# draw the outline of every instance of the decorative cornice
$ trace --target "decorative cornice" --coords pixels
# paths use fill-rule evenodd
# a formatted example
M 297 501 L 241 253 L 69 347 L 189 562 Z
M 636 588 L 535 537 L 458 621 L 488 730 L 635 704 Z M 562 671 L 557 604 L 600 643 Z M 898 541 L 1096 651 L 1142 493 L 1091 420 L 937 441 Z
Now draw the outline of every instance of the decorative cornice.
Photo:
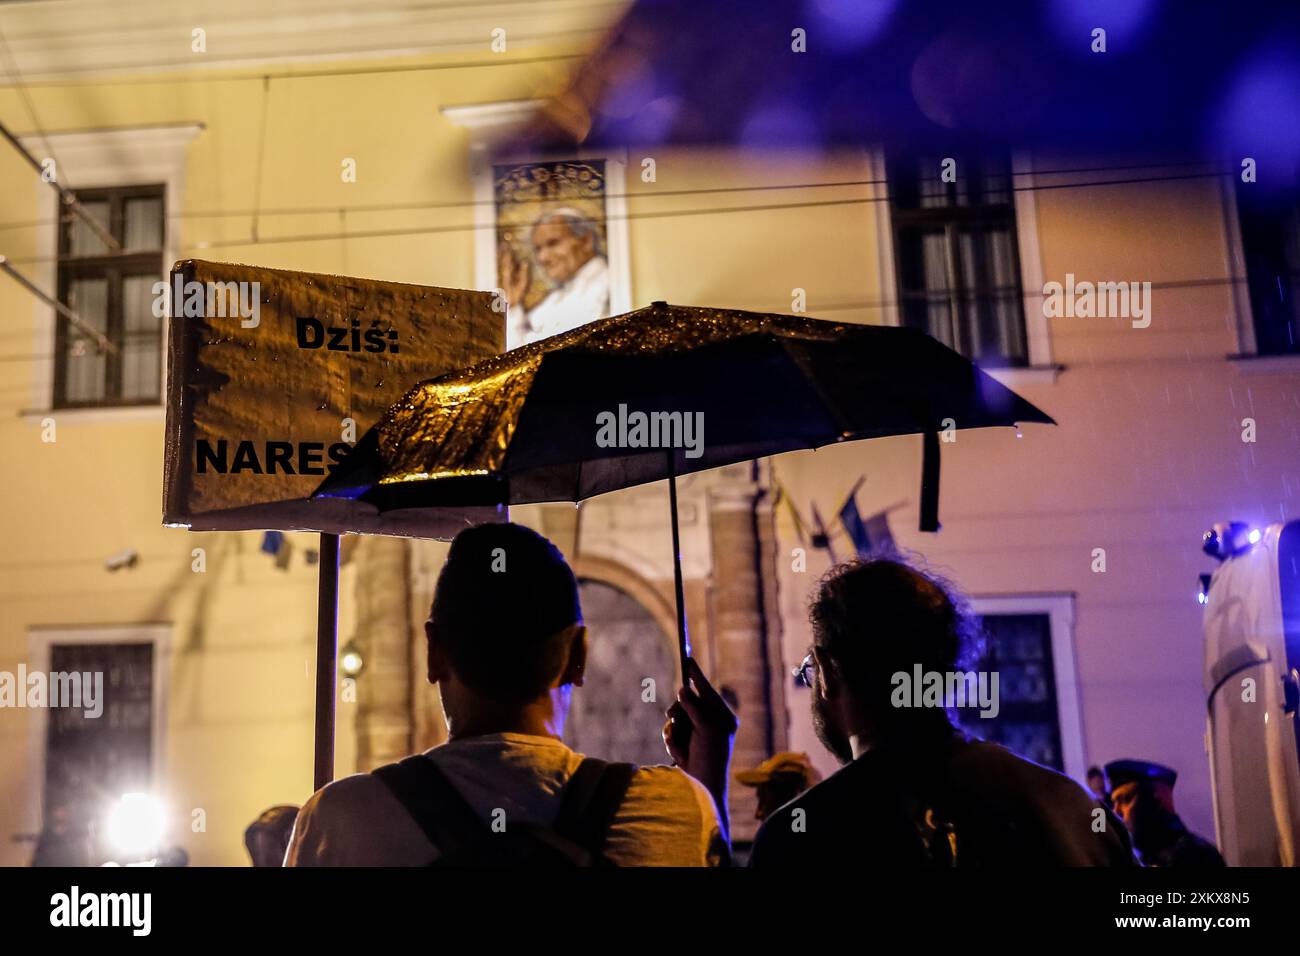
M 578 52 L 592 47 L 628 4 L 619 0 L 563 0 L 534 4 L 484 0 L 477 4 L 403 4 L 346 0 L 225 0 L 199 8 L 169 0 L 137 0 L 125 5 L 92 0 L 38 0 L 5 5 L 5 36 L 19 75 L 28 83 L 56 80 L 91 82 L 104 75 L 225 70 L 328 61 L 370 61 L 421 56 L 492 57 L 493 30 L 504 30 L 508 53 L 545 48 Z M 194 52 L 194 30 L 203 29 L 203 51 Z

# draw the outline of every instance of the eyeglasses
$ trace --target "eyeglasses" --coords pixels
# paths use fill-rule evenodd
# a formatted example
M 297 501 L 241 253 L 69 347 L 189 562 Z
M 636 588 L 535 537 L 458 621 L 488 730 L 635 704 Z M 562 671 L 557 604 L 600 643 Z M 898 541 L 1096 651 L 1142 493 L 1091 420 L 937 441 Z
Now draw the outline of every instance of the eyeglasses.
M 792 669 L 792 674 L 797 684 L 809 688 L 813 688 L 813 673 L 816 663 L 814 655 L 810 652 L 803 660 L 800 665 Z

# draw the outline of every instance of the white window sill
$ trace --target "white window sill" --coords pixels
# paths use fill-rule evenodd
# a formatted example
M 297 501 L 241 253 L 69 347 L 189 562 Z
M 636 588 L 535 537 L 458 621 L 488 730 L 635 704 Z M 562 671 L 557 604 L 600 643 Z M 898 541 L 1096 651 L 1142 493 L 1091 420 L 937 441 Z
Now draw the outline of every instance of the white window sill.
M 1292 354 L 1263 355 L 1253 354 L 1236 354 L 1227 356 L 1228 360 L 1235 366 L 1239 374 L 1245 375 L 1260 374 L 1291 373 L 1300 372 L 1300 353 Z
M 150 405 L 57 408 L 44 410 L 24 410 L 19 413 L 23 420 L 37 423 L 46 418 L 53 418 L 61 422 L 105 423 L 111 422 L 148 421 L 164 422 L 165 418 L 165 408 L 161 403 Z
M 1066 369 L 1063 365 L 1044 365 L 1042 366 L 995 368 L 982 368 L 986 373 L 1005 386 L 1014 390 L 1018 387 L 1033 385 L 1049 385 L 1054 383 L 1059 375 Z

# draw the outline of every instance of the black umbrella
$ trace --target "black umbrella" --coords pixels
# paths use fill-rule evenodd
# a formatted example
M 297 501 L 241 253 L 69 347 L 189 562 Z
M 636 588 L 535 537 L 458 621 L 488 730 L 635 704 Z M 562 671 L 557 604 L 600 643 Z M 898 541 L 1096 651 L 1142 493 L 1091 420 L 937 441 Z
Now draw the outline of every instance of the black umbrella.
M 383 511 L 426 506 L 574 501 L 663 478 L 669 480 L 679 649 L 684 680 L 689 647 L 683 604 L 675 476 L 765 456 L 843 441 L 916 433 L 924 435 L 921 530 L 937 530 L 939 430 L 1054 421 L 954 351 L 916 329 L 827 322 L 805 317 L 656 304 L 647 308 L 601 320 L 421 383 L 388 410 L 314 494 L 367 500 Z

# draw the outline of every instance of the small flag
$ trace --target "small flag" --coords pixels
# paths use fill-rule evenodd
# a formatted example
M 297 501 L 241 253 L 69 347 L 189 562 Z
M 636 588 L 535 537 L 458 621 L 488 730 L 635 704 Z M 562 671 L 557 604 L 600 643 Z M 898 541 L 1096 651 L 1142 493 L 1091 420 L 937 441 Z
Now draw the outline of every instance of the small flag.
M 292 546 L 281 531 L 275 530 L 265 531 L 261 546 L 261 551 L 275 558 L 275 566 L 280 570 L 287 570 L 289 566 L 292 552 Z
M 808 537 L 805 524 L 792 498 L 783 486 L 778 482 L 776 486 L 777 497 L 776 508 L 784 503 L 790 512 L 800 544 L 808 545 Z
M 262 552 L 273 556 L 279 555 L 284 545 L 284 537 L 283 533 L 277 530 L 270 530 L 265 532 L 261 545 Z
M 864 521 L 857 508 L 855 499 L 851 497 L 844 503 L 839 513 L 840 519 L 854 545 L 859 558 L 869 554 L 872 549 L 872 542 Z
M 812 502 L 810 506 L 815 529 L 811 536 L 811 543 L 813 547 L 826 549 L 829 553 L 832 564 L 839 563 L 834 547 L 816 504 Z
M 858 482 L 839 511 L 840 520 L 853 542 L 859 557 L 866 557 L 874 552 L 889 551 L 895 550 L 896 546 L 890 530 L 886 512 L 879 512 L 864 520 L 856 504 L 856 491 L 862 481 Z

